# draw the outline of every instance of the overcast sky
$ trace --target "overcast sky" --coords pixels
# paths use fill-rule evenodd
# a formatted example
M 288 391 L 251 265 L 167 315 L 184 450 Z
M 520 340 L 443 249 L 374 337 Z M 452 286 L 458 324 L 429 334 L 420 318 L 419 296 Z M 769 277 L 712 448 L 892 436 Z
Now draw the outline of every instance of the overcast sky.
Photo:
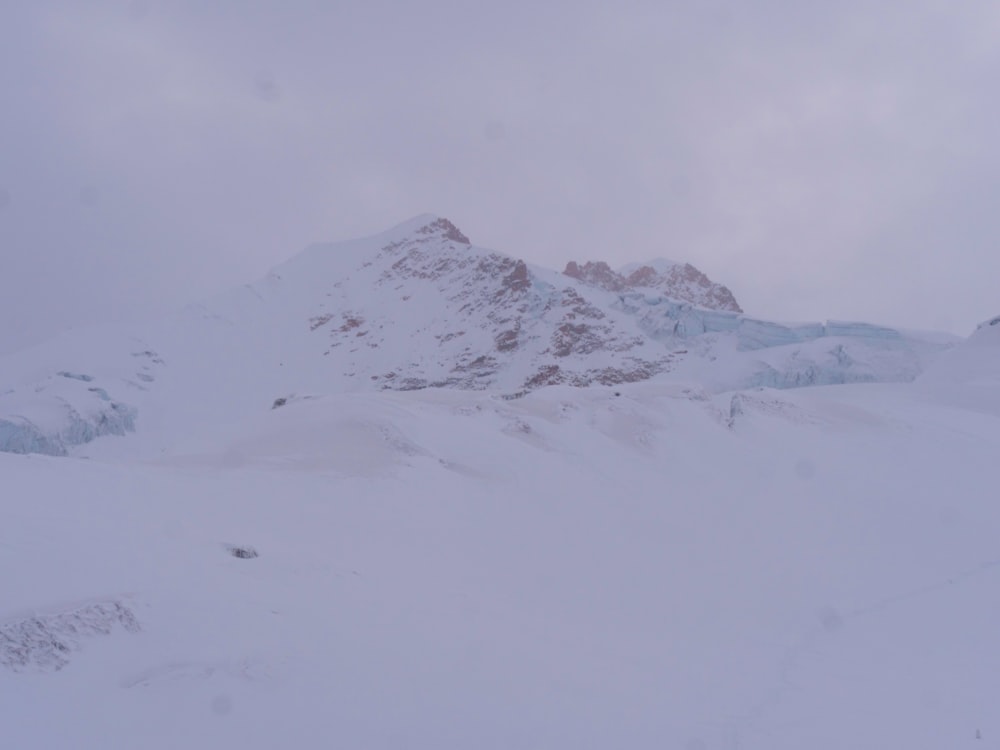
M 567 260 L 605 259 L 613 265 L 660 256 L 691 262 L 732 289 L 748 314 L 782 320 L 854 319 L 966 333 L 1000 308 L 1000 4 L 996 0 L 686 1 L 549 2 L 245 0 L 9 0 L 0 22 L 0 352 L 10 351 L 66 328 L 165 310 L 259 277 L 309 243 L 369 235 L 424 211 L 448 216 L 475 242 L 560 270 Z

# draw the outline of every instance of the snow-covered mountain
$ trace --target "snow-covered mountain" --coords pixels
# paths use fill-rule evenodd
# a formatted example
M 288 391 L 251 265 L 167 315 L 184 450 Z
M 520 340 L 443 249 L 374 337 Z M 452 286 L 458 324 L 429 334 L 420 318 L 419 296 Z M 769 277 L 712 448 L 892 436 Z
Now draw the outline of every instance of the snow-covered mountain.
M 443 218 L 421 217 L 373 238 L 310 248 L 257 282 L 150 324 L 72 334 L 0 361 L 0 725 L 5 746 L 188 748 L 682 748 L 686 750 L 837 750 L 844 748 L 986 748 L 1000 741 L 1000 658 L 997 654 L 1000 510 L 992 492 L 1000 435 L 1000 317 L 986 322 L 965 341 L 849 323 L 790 325 L 757 320 L 662 280 L 676 264 L 658 262 L 616 273 L 621 285 L 594 263 L 576 279 L 476 246 Z
M 570 264 L 564 274 L 533 266 L 515 257 L 474 246 L 451 221 L 426 214 L 368 239 L 312 246 L 256 282 L 146 326 L 97 331 L 58 340 L 6 359 L 0 369 L 0 450 L 62 454 L 95 438 L 131 432 L 184 434 L 200 422 L 233 420 L 293 394 L 436 388 L 487 389 L 513 397 L 546 385 L 609 385 L 663 378 L 696 383 L 712 392 L 759 386 L 782 388 L 822 384 L 913 380 L 946 341 L 863 324 L 841 323 L 782 325 L 745 317 L 730 292 L 688 265 L 657 261 L 614 272 L 604 263 Z

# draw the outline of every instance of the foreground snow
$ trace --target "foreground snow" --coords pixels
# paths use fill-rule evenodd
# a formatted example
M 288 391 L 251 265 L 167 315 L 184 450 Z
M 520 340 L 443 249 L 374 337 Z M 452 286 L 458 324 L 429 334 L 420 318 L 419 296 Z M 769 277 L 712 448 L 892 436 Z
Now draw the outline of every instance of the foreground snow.
M 914 385 L 869 385 L 707 396 L 697 387 L 654 382 L 610 388 L 546 388 L 513 401 L 481 393 L 433 390 L 295 399 L 236 424 L 223 424 L 126 462 L 131 438 L 102 437 L 84 448 L 90 459 L 0 455 L 4 517 L 0 534 L 0 726 L 9 747 L 684 748 L 688 749 L 985 748 L 1000 743 L 997 587 L 1000 583 L 1000 511 L 994 491 L 1000 413 L 949 398 L 954 380 L 945 373 Z M 258 558 L 235 557 L 233 547 L 253 547 Z

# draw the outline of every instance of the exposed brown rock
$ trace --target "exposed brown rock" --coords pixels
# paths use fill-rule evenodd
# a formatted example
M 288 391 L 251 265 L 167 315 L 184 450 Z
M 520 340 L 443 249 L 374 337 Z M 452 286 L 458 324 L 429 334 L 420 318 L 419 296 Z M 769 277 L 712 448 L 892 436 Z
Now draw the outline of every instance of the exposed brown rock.
M 546 365 L 539 368 L 535 375 L 527 379 L 524 384 L 525 389 L 532 389 L 548 385 L 555 385 L 563 382 L 564 378 L 558 365 Z
M 444 218 L 439 218 L 417 230 L 417 233 L 423 235 L 438 235 L 455 242 L 468 245 L 471 244 L 469 239 L 451 222 Z
M 523 291 L 530 287 L 530 281 L 526 264 L 521 260 L 516 260 L 514 267 L 510 274 L 504 278 L 503 285 L 504 288 L 514 293 Z
M 364 319 L 358 316 L 349 315 L 345 315 L 343 324 L 338 329 L 340 332 L 345 333 L 359 327 L 364 323 Z
M 645 287 L 653 286 L 659 278 L 657 272 L 651 266 L 643 266 L 630 274 L 625 281 L 626 285 L 632 287 L 640 286 Z
M 632 290 L 649 289 L 656 290 L 667 296 L 711 309 L 741 313 L 742 309 L 729 289 L 710 280 L 706 275 L 689 263 L 674 265 L 661 273 L 648 265 L 641 266 L 626 277 L 614 271 L 604 262 L 588 262 L 582 265 L 572 261 L 567 264 L 564 274 L 595 287 L 618 293 Z
M 569 261 L 563 274 L 575 278 L 589 285 L 616 292 L 624 290 L 626 286 L 625 281 L 622 276 L 614 271 L 603 261 L 585 263 L 582 267 L 573 261 Z
M 328 323 L 332 319 L 333 315 L 331 314 L 326 314 L 314 317 L 309 319 L 310 326 L 310 330 L 314 331 Z
M 495 337 L 495 345 L 497 350 L 503 352 L 507 352 L 515 350 L 518 345 L 518 337 L 520 325 L 518 324 L 516 327 L 502 332 Z
M 577 324 L 566 322 L 560 325 L 553 334 L 551 352 L 554 357 L 565 357 L 571 354 L 587 354 L 602 348 L 604 340 L 592 330 L 591 326 L 583 323 Z

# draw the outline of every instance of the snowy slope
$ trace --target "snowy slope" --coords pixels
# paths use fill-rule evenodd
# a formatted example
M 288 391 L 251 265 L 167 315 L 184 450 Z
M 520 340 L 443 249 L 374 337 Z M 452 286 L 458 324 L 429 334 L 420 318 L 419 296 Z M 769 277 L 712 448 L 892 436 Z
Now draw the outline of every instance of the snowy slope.
M 0 578 L 0 723 L 10 747 L 192 747 L 679 748 L 761 750 L 988 747 L 999 742 L 1000 657 L 996 653 L 999 511 L 989 481 L 1000 442 L 998 415 L 950 407 L 909 385 L 878 384 L 718 395 L 671 383 L 639 383 L 609 388 L 545 388 L 512 402 L 487 393 L 448 389 L 361 393 L 297 400 L 180 443 L 152 463 L 119 464 L 32 456 L 0 456 L 5 491 L 0 553 L 14 574 Z M 233 557 L 233 548 L 257 552 L 253 559 Z
M 260 280 L 153 323 L 62 338 L 0 362 L 0 451 L 64 454 L 103 435 L 137 432 L 144 450 L 158 450 L 206 425 L 241 419 L 292 395 L 433 388 L 488 390 L 514 396 L 548 385 L 620 384 L 657 378 L 700 382 L 712 392 L 762 386 L 785 388 L 819 384 L 913 380 L 947 343 L 866 324 L 782 325 L 744 317 L 726 289 L 698 275 L 692 286 L 675 285 L 671 273 L 685 266 L 653 263 L 634 270 L 620 289 L 536 267 L 497 252 L 473 246 L 451 222 L 427 214 L 367 239 L 310 247 Z
M 965 341 L 934 361 L 918 380 L 917 387 L 932 398 L 977 411 L 987 411 L 1000 416 L 1000 315 L 979 325 L 976 331 Z
M 817 750 L 1000 747 L 1000 656 L 997 652 L 1000 512 L 993 490 L 1000 435 L 1000 323 L 990 320 L 964 341 L 848 323 L 778 324 L 672 297 L 657 287 L 608 289 L 471 245 L 453 224 L 437 217 L 420 217 L 373 238 L 310 248 L 260 281 L 153 323 L 65 336 L 0 362 L 0 570 L 0 729 L 10 747 L 682 748 L 686 750 Z

